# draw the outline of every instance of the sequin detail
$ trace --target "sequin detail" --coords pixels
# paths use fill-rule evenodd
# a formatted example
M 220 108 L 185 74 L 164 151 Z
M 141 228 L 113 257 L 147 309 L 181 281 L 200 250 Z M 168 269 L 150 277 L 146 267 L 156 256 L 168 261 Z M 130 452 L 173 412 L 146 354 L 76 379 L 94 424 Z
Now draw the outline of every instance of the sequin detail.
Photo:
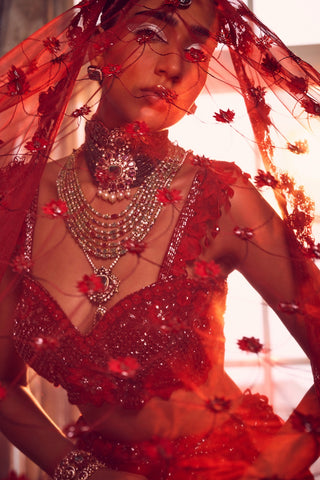
M 221 315 L 225 309 L 226 285 L 224 278 L 188 278 L 186 267 L 188 262 L 195 261 L 199 253 L 196 247 L 189 253 L 189 245 L 199 245 L 206 234 L 209 220 L 211 224 L 218 220 L 222 207 L 228 208 L 231 186 L 237 175 L 236 169 L 214 161 L 209 169 L 201 167 L 195 177 L 168 247 L 158 279 L 155 283 L 125 297 L 104 314 L 99 323 L 86 335 L 82 335 L 74 326 L 57 303 L 43 286 L 28 273 L 24 276 L 22 292 L 15 316 L 14 333 L 15 345 L 22 358 L 39 374 L 56 385 L 62 385 L 67 391 L 70 402 L 75 404 L 88 403 L 99 405 L 106 402 L 132 409 L 139 409 L 154 395 L 167 400 L 176 389 L 191 390 L 204 383 L 213 365 L 218 365 L 223 369 L 224 347 L 223 323 Z M 124 375 L 109 366 L 125 360 L 127 364 L 136 365 L 131 375 Z M 26 238 L 26 251 L 30 256 L 32 239 L 30 232 Z M 28 226 L 29 232 L 34 218 L 28 216 Z

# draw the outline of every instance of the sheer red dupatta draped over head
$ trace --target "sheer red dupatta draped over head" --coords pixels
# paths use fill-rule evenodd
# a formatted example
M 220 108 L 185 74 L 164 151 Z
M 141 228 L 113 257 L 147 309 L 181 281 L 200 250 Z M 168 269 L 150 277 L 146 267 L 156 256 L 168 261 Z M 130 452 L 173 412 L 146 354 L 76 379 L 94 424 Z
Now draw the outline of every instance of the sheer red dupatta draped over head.
M 87 48 L 96 26 L 104 1 L 83 1 L 79 6 L 72 8 L 29 37 L 1 59 L 0 98 L 0 160 L 1 164 L 0 189 L 0 220 L 2 226 L 0 236 L 0 271 L 2 276 L 8 265 L 20 231 L 23 220 L 37 189 L 44 168 L 56 139 L 59 129 L 64 118 L 69 124 L 77 121 L 76 116 L 65 112 L 72 96 L 80 69 L 87 60 Z
M 0 160 L 1 164 L 0 189 L 0 273 L 4 272 L 10 262 L 25 215 L 37 190 L 44 166 L 56 150 L 61 150 L 63 143 L 70 134 L 78 129 L 82 118 L 93 114 L 98 99 L 89 91 L 85 100 L 82 94 L 80 104 L 75 103 L 79 91 L 84 92 L 92 83 L 88 78 L 87 66 L 89 62 L 88 46 L 98 51 L 112 47 L 107 31 L 96 31 L 102 11 L 104 20 L 112 20 L 122 7 L 126 9 L 137 2 L 94 0 L 84 0 L 32 35 L 1 59 L 0 96 Z M 278 37 L 260 22 L 240 0 L 211 0 L 218 12 L 218 25 L 211 34 L 218 43 L 208 67 L 209 82 L 222 82 L 243 97 L 252 127 L 254 140 L 258 146 L 268 173 L 260 174 L 260 182 L 273 187 L 286 222 L 301 244 L 301 255 L 296 261 L 296 272 L 304 286 L 300 293 L 305 295 L 304 303 L 309 307 L 305 314 L 309 319 L 310 339 L 319 338 L 318 304 L 315 295 L 318 291 L 316 273 L 310 273 L 304 265 L 304 255 L 316 257 L 320 256 L 311 234 L 312 204 L 294 185 L 287 176 L 278 174 L 273 162 L 273 157 L 277 147 L 274 143 L 272 132 L 282 133 L 274 122 L 272 108 L 266 100 L 266 92 L 286 107 L 290 116 L 302 122 L 320 115 L 319 93 L 320 75 L 312 67 L 295 56 L 281 41 Z M 197 50 L 189 49 L 186 61 L 197 62 L 201 70 L 206 63 Z M 227 123 L 232 122 L 232 111 L 221 111 L 216 120 Z M 180 1 L 166 0 L 162 6 L 179 12 Z M 296 239 L 288 233 L 288 243 L 297 256 Z M 303 146 L 290 144 L 288 148 L 299 150 Z M 313 360 L 316 365 L 318 361 L 316 352 Z M 60 157 L 69 152 L 62 151 Z M 122 75 L 115 70 L 114 75 Z M 99 92 L 99 84 L 94 87 Z

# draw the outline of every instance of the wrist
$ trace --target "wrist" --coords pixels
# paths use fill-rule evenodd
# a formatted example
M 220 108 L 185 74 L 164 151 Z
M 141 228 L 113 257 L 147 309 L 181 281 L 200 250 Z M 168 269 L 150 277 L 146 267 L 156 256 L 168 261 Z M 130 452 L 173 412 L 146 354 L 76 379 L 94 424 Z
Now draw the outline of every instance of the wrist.
M 90 453 L 82 450 L 73 450 L 65 456 L 57 466 L 54 472 L 53 476 L 53 480 L 86 480 L 90 478 L 96 471 L 107 468 L 105 464 L 99 460 Z

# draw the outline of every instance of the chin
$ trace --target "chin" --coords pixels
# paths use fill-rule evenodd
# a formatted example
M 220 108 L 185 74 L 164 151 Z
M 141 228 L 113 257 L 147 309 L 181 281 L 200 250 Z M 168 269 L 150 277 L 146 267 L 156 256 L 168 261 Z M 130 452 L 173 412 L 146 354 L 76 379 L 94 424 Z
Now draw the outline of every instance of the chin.
M 153 111 L 151 115 L 148 111 L 148 114 L 143 114 L 139 115 L 138 121 L 145 122 L 151 131 L 160 131 L 168 128 L 176 124 L 182 119 L 184 115 L 170 115 L 169 111 L 165 112 Z

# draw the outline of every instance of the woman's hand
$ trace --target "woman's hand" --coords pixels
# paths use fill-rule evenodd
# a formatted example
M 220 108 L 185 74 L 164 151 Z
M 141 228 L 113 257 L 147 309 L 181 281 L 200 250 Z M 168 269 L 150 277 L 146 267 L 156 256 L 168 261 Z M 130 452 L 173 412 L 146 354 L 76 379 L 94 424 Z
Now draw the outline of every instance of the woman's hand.
M 112 470 L 106 469 L 101 469 L 96 472 L 90 476 L 90 480 L 149 480 L 144 476 L 138 475 L 126 472 Z

